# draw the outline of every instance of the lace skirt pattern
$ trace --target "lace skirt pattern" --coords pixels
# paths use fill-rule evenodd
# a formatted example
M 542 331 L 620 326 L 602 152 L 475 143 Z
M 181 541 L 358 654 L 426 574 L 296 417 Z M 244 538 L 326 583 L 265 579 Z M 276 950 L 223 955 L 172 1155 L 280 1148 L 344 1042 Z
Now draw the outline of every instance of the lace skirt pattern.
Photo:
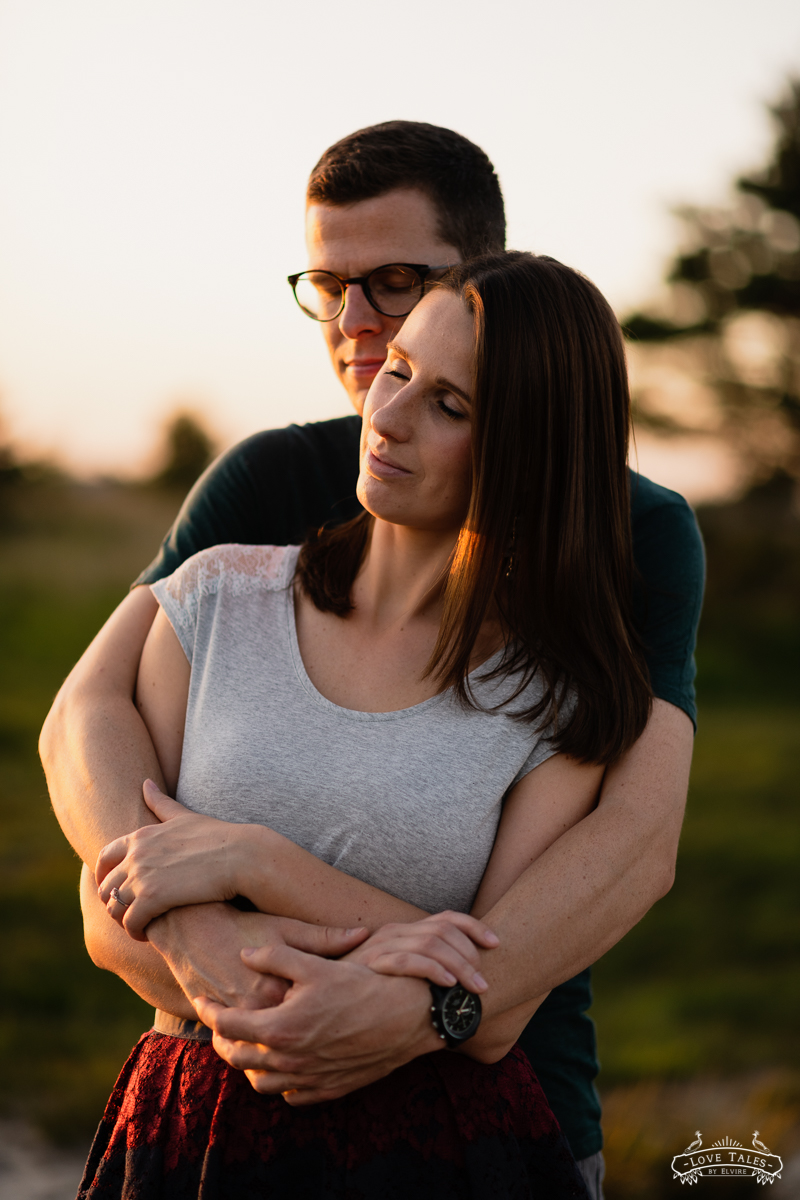
M 585 1198 L 585 1187 L 569 1149 L 525 1055 L 517 1047 L 499 1063 L 485 1066 L 456 1053 L 440 1052 L 414 1060 L 382 1080 L 338 1100 L 294 1109 L 281 1098 L 256 1094 L 244 1074 L 225 1065 L 208 1042 L 191 1041 L 151 1032 L 140 1039 L 119 1076 L 92 1146 L 77 1200 L 326 1200 L 509 1200 Z

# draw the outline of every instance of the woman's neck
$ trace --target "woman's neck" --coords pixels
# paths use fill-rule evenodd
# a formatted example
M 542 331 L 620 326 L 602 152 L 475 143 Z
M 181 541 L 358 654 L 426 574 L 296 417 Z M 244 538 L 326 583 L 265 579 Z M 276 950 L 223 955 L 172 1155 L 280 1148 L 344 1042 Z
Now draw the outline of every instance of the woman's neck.
M 373 524 L 364 562 L 353 586 L 353 601 L 361 619 L 366 619 L 376 627 L 386 628 L 417 619 L 440 621 L 443 587 L 447 567 L 457 538 L 457 531 L 439 532 L 423 531 L 385 522 L 376 517 Z

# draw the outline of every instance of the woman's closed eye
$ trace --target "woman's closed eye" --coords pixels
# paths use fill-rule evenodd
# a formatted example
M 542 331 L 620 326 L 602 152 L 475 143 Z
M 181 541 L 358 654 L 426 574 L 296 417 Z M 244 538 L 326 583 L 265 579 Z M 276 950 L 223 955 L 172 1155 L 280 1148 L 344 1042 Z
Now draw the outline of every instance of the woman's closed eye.
M 459 410 L 448 405 L 444 397 L 440 397 L 436 402 L 438 408 L 450 419 L 457 421 L 467 419 L 467 414 Z
M 466 419 L 467 414 L 447 403 L 447 397 L 451 395 L 449 392 L 438 396 L 435 401 L 436 407 L 448 418 L 455 421 Z M 410 382 L 410 375 L 404 374 L 395 367 L 385 370 L 385 374 L 396 378 L 404 382 Z

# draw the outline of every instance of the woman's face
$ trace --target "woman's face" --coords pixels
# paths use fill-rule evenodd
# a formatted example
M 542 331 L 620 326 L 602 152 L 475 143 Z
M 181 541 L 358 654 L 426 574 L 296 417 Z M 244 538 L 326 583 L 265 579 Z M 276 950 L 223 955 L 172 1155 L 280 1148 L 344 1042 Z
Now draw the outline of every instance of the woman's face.
M 357 495 L 362 505 L 375 516 L 392 523 L 435 532 L 457 532 L 466 516 L 471 486 L 471 370 L 475 343 L 474 320 L 462 300 L 450 291 L 434 290 L 408 315 L 396 340 L 389 343 L 387 360 L 371 386 L 364 407 Z

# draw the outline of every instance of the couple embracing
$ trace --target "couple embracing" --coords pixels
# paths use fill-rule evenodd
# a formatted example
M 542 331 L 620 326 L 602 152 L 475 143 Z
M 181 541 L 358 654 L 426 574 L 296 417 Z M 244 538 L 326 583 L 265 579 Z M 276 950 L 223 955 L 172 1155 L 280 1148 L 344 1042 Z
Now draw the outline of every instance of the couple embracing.
M 515 1198 L 602 1195 L 602 1147 L 588 966 L 624 935 L 671 885 L 686 793 L 695 717 L 692 654 L 703 585 L 702 544 L 687 504 L 628 469 L 629 397 L 622 335 L 607 302 L 584 276 L 548 257 L 506 251 L 502 194 L 491 163 L 479 148 L 448 129 L 398 120 L 357 132 L 328 149 L 307 185 L 307 269 L 289 279 L 301 310 L 320 325 L 336 372 L 360 416 L 253 435 L 220 458 L 194 486 L 160 551 L 63 685 L 40 743 L 55 812 L 84 863 L 80 891 L 89 953 L 157 1008 L 153 1029 L 133 1049 L 106 1108 L 81 1185 L 81 1198 Z

